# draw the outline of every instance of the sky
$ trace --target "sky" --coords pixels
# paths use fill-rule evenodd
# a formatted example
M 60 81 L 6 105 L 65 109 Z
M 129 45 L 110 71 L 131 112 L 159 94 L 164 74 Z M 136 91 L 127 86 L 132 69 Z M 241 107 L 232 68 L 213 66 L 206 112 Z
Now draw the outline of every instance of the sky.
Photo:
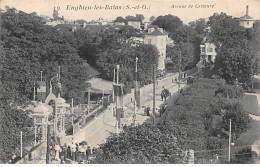
M 23 11 L 27 13 L 35 12 L 39 15 L 53 16 L 52 15 L 54 7 L 59 10 L 59 14 L 60 18 L 63 15 L 66 20 L 70 20 L 83 19 L 87 21 L 95 20 L 101 17 L 105 19 L 114 20 L 118 16 L 123 16 L 141 14 L 145 15 L 145 20 L 149 20 L 150 16 L 157 16 L 171 14 L 179 17 L 186 24 L 191 21 L 194 21 L 200 18 L 205 18 L 210 16 L 215 13 L 219 13 L 223 12 L 235 17 L 239 17 L 243 16 L 246 12 L 246 5 L 249 5 L 249 15 L 255 19 L 260 20 L 260 0 L 0 0 L 0 8 L 4 9 L 6 6 L 13 7 L 19 10 Z M 74 10 L 80 5 L 87 10 Z M 118 6 L 121 6 L 121 9 L 118 9 Z

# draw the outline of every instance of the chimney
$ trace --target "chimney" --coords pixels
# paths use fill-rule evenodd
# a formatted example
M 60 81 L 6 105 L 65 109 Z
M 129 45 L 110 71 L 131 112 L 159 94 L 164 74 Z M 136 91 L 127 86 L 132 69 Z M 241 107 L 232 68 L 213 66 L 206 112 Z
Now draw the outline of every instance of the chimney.
M 248 4 L 246 7 L 246 14 L 248 17 Z

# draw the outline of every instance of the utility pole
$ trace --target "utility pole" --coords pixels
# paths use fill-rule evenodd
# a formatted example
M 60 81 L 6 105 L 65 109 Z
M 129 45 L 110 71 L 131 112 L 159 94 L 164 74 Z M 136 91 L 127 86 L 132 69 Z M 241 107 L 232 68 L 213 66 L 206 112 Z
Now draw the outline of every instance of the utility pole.
M 117 80 L 116 84 L 119 84 L 119 67 L 120 69 L 119 65 L 116 66 L 117 70 Z
M 180 92 L 180 88 L 181 74 L 181 51 L 179 51 L 178 62 L 179 66 L 178 64 L 179 68 L 179 77 L 178 88 L 178 92 Z
M 46 157 L 46 164 L 47 164 L 51 163 L 49 161 L 50 155 L 49 157 L 50 153 L 50 125 L 47 125 L 47 144 Z
M 42 71 L 40 71 L 41 75 L 41 83 L 42 81 Z
M 115 100 L 114 95 L 114 86 L 113 89 L 112 96 L 113 104 Z M 115 70 L 114 68 L 113 79 L 113 84 L 115 84 Z
M 35 82 L 34 80 L 34 84 L 33 97 L 33 101 L 35 101 L 35 94 L 36 90 L 35 86 Z
M 36 141 L 37 133 L 37 126 L 35 124 L 34 129 L 35 127 L 34 132 L 34 142 L 35 144 L 33 145 L 36 145 Z
M 138 70 L 137 72 L 138 68 L 137 66 L 138 62 L 138 57 L 136 57 L 136 61 L 135 72 L 135 84 L 134 82 L 135 90 L 135 94 L 134 92 L 136 105 L 138 108 L 139 110 L 140 108 L 140 84 L 138 74 Z
M 22 159 L 23 153 L 23 148 L 22 150 L 23 145 L 23 141 L 22 138 L 23 134 L 21 130 L 20 133 L 20 156 Z
M 230 162 L 231 156 L 231 120 L 230 118 L 229 132 L 229 143 L 228 156 L 228 162 Z
M 117 72 L 117 81 L 115 85 L 114 86 L 115 95 L 116 105 L 116 119 L 118 122 L 118 128 L 120 128 L 121 124 L 121 116 L 123 119 L 123 101 L 122 96 L 123 94 L 121 85 L 119 85 L 119 67 L 120 69 L 119 65 L 116 66 Z
M 58 82 L 60 82 L 60 66 L 58 66 Z
M 155 75 L 156 64 L 153 64 L 153 125 L 155 125 L 155 99 L 156 91 L 155 93 L 156 89 L 156 73 Z
M 102 85 L 102 107 L 104 104 L 104 85 Z
M 134 127 L 136 124 L 136 120 L 137 122 L 136 117 L 136 110 L 137 106 L 136 105 L 136 101 L 134 101 L 134 108 L 133 121 Z
M 87 114 L 91 113 L 90 112 L 90 88 L 88 88 L 88 107 L 87 111 L 88 113 Z
M 74 116 L 73 113 L 74 115 L 74 111 L 73 108 L 74 110 L 73 101 L 73 97 L 72 99 L 72 104 L 70 105 L 72 105 L 71 109 L 72 113 L 72 127 L 74 124 Z

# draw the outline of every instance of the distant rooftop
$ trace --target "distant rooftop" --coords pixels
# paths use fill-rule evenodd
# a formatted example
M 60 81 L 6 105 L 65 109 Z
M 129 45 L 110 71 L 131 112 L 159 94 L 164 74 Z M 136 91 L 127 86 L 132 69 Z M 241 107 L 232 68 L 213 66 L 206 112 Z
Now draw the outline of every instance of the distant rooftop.
M 249 11 L 249 6 L 247 4 L 246 9 L 246 14 L 244 16 L 240 17 L 241 20 L 245 20 L 254 19 L 252 17 L 248 15 Z
M 151 26 L 153 27 L 148 27 L 148 31 L 147 35 L 159 36 L 162 35 L 167 35 L 167 33 L 162 30 L 164 29 L 159 28 L 156 26 Z

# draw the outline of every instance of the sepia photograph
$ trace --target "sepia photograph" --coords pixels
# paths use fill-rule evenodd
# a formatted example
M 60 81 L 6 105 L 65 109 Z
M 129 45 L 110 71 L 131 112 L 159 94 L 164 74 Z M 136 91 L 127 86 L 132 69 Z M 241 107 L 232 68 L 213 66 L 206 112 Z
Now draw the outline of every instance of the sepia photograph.
M 0 0 L 0 166 L 7 164 L 68 164 L 72 165 L 83 164 L 91 165 L 96 164 L 150 164 L 185 164 L 189 165 L 202 164 L 212 165 L 217 164 L 260 164 L 260 0 L 92 0 Z

